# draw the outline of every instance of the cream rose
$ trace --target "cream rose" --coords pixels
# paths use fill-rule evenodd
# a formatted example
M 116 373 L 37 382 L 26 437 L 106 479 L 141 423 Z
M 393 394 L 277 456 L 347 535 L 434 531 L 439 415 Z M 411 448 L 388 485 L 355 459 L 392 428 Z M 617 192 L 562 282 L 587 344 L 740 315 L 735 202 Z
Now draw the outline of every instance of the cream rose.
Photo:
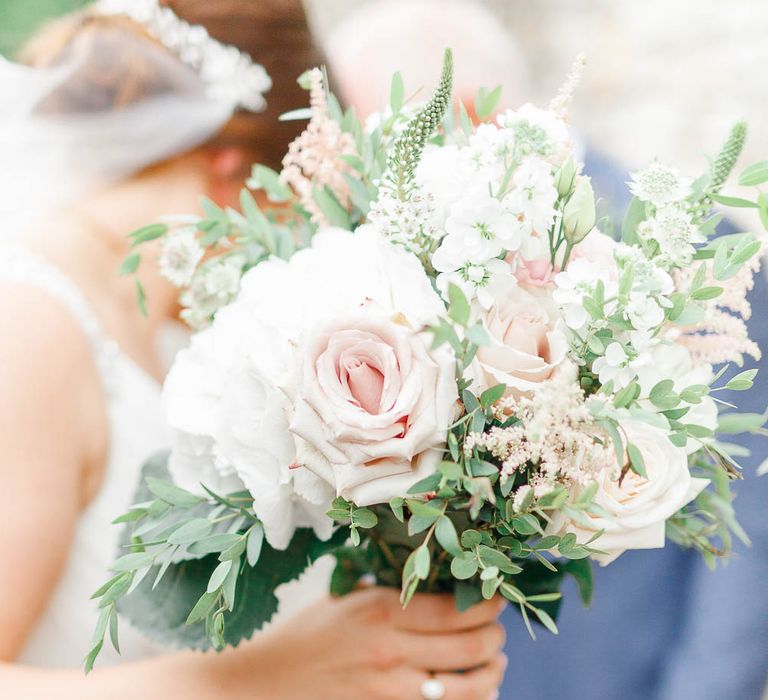
M 363 312 L 350 315 L 312 333 L 299 350 L 303 364 L 290 426 L 293 433 L 300 438 L 297 461 L 333 486 L 338 494 L 360 505 L 386 502 L 395 496 L 404 494 L 413 483 L 433 472 L 440 457 L 457 398 L 452 354 L 445 351 L 430 354 L 427 350 L 429 338 L 391 319 Z
M 505 383 L 509 394 L 518 395 L 529 391 L 539 383 L 551 377 L 556 368 L 565 360 L 568 348 L 567 340 L 557 306 L 547 293 L 536 294 L 514 286 L 503 298 L 499 298 L 483 320 L 491 338 L 491 344 L 479 347 L 475 361 L 477 379 L 482 389 Z
M 638 421 L 627 421 L 621 425 L 629 442 L 638 448 L 644 459 L 647 479 L 629 471 L 619 484 L 618 469 L 605 472 L 598 483 L 599 488 L 594 501 L 604 511 L 604 515 L 585 514 L 577 522 L 558 512 L 547 528 L 546 534 L 563 534 L 570 532 L 576 534 L 579 542 L 584 543 L 601 530 L 605 532 L 591 545 L 605 553 L 592 557 L 602 565 L 607 565 L 627 550 L 664 547 L 666 521 L 699 494 L 709 483 L 706 479 L 692 478 L 685 450 L 674 446 L 662 430 Z

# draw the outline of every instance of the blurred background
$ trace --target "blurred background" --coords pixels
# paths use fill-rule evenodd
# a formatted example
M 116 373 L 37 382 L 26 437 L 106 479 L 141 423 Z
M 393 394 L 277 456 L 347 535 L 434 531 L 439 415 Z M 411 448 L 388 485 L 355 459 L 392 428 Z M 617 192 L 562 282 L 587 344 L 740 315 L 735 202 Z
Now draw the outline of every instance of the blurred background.
M 591 147 L 614 158 L 627 168 L 636 168 L 656 156 L 697 174 L 704 166 L 703 154 L 715 151 L 735 118 L 746 117 L 752 126 L 744 161 L 756 160 L 768 151 L 768 81 L 765 74 L 768 63 L 768 3 L 761 0 L 643 0 L 535 0 L 482 0 L 505 23 L 517 45 L 518 56 L 497 57 L 514 69 L 516 89 L 506 96 L 512 103 L 523 100 L 545 105 L 561 83 L 576 53 L 587 52 L 589 65 L 572 111 L 573 123 Z M 0 5 L 0 51 L 11 54 L 35 26 L 45 18 L 87 4 L 87 0 L 1 0 Z M 318 33 L 332 56 L 343 44 L 335 32 L 352 11 L 371 5 L 371 0 L 306 0 Z M 440 53 L 422 49 L 419 63 L 436 73 Z M 371 79 L 370 84 L 381 85 L 383 101 L 390 82 Z M 414 32 L 414 40 L 421 43 L 430 41 L 424 32 Z M 443 3 L 448 13 L 466 2 Z M 382 64 L 398 57 L 381 51 Z M 382 65 L 381 73 L 391 73 L 389 65 Z

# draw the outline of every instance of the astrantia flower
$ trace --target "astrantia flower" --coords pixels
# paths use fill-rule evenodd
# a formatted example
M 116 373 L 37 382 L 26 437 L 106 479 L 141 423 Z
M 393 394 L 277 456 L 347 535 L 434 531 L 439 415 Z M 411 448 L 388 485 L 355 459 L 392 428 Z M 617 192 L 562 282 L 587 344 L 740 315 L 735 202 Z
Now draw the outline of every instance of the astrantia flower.
M 631 192 L 642 201 L 650 202 L 656 206 L 682 201 L 689 194 L 689 182 L 681 177 L 678 171 L 660 163 L 654 162 L 644 170 L 631 174 L 632 181 L 628 183 Z
M 182 294 L 180 300 L 184 308 L 181 313 L 181 317 L 194 329 L 200 329 L 208 325 L 213 314 L 220 308 L 233 300 L 239 289 L 243 263 L 242 257 L 235 255 L 205 265 L 195 274 L 189 287 Z
M 659 209 L 654 217 L 643 222 L 638 228 L 638 234 L 645 240 L 654 240 L 658 245 L 658 254 L 654 258 L 655 263 L 665 268 L 674 267 L 685 267 L 691 263 L 695 249 L 693 244 L 702 242 L 706 240 L 692 220 L 691 215 L 679 206 L 669 205 Z
M 547 162 L 538 158 L 532 157 L 526 159 L 515 172 L 512 179 L 512 188 L 505 200 L 505 204 L 509 206 L 514 213 L 520 215 L 529 226 L 535 231 L 541 233 L 548 231 L 554 221 L 557 192 L 554 182 L 551 167 Z
M 158 261 L 160 274 L 176 286 L 180 287 L 188 285 L 191 281 L 197 266 L 203 256 L 204 252 L 197 240 L 195 230 L 185 229 L 169 234 L 162 242 L 161 253 Z

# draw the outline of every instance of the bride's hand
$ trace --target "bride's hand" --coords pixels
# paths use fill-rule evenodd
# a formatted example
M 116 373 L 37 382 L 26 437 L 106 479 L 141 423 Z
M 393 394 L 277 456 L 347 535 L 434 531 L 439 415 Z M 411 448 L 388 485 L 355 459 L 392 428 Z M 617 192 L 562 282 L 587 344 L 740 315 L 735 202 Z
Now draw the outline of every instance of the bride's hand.
M 417 700 L 421 698 L 421 685 L 432 675 L 445 686 L 445 700 L 492 700 L 496 696 L 507 663 L 502 651 L 505 639 L 503 627 L 496 620 L 504 604 L 497 600 L 483 603 L 464 613 L 457 612 L 452 597 L 445 595 L 416 595 L 406 611 L 402 610 L 396 590 L 374 588 L 360 591 L 339 599 L 327 599 L 262 635 L 250 647 L 231 653 L 233 698 L 296 700 Z

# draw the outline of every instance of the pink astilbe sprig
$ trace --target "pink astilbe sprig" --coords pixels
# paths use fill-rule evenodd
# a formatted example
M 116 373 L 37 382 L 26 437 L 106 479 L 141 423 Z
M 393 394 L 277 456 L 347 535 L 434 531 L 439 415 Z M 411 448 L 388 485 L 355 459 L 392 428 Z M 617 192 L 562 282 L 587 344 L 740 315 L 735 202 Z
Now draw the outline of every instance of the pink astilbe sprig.
M 750 339 L 745 321 L 741 317 L 720 308 L 714 308 L 708 311 L 706 318 L 691 331 L 684 332 L 676 342 L 687 347 L 695 364 L 718 364 L 732 362 L 739 366 L 743 365 L 743 359 L 746 354 L 759 361 L 762 353 L 758 345 Z
M 352 135 L 343 131 L 339 123 L 330 116 L 322 71 L 316 68 L 309 72 L 311 118 L 306 128 L 289 146 L 288 152 L 284 158 L 280 179 L 295 191 L 305 209 L 311 213 L 313 222 L 319 225 L 329 225 L 328 221 L 315 201 L 314 194 L 315 189 L 329 188 L 344 207 L 349 206 L 349 187 L 344 176 L 353 170 L 338 156 L 355 154 L 355 144 Z
M 615 454 L 609 438 L 600 427 L 595 424 L 583 393 L 572 372 L 563 372 L 558 376 L 541 383 L 530 397 L 508 397 L 500 400 L 495 408 L 499 420 L 504 421 L 513 415 L 519 422 L 507 427 L 495 426 L 483 433 L 469 434 L 464 445 L 465 453 L 469 455 L 476 449 L 489 454 L 500 461 L 502 476 L 509 476 L 517 471 L 529 470 L 529 483 L 537 497 L 543 495 L 557 485 L 585 485 L 594 482 L 605 469 L 615 469 Z
M 684 330 L 678 341 L 690 351 L 694 364 L 717 364 L 733 362 L 741 367 L 745 354 L 757 360 L 761 359 L 761 351 L 758 345 L 750 339 L 745 321 L 751 317 L 752 311 L 747 295 L 754 288 L 754 278 L 759 270 L 762 256 L 759 254 L 754 256 L 742 266 L 736 274 L 724 281 L 715 279 L 709 264 L 704 284 L 723 287 L 722 294 L 711 301 L 703 320 L 694 326 Z M 693 272 L 688 272 L 687 277 L 692 277 Z

